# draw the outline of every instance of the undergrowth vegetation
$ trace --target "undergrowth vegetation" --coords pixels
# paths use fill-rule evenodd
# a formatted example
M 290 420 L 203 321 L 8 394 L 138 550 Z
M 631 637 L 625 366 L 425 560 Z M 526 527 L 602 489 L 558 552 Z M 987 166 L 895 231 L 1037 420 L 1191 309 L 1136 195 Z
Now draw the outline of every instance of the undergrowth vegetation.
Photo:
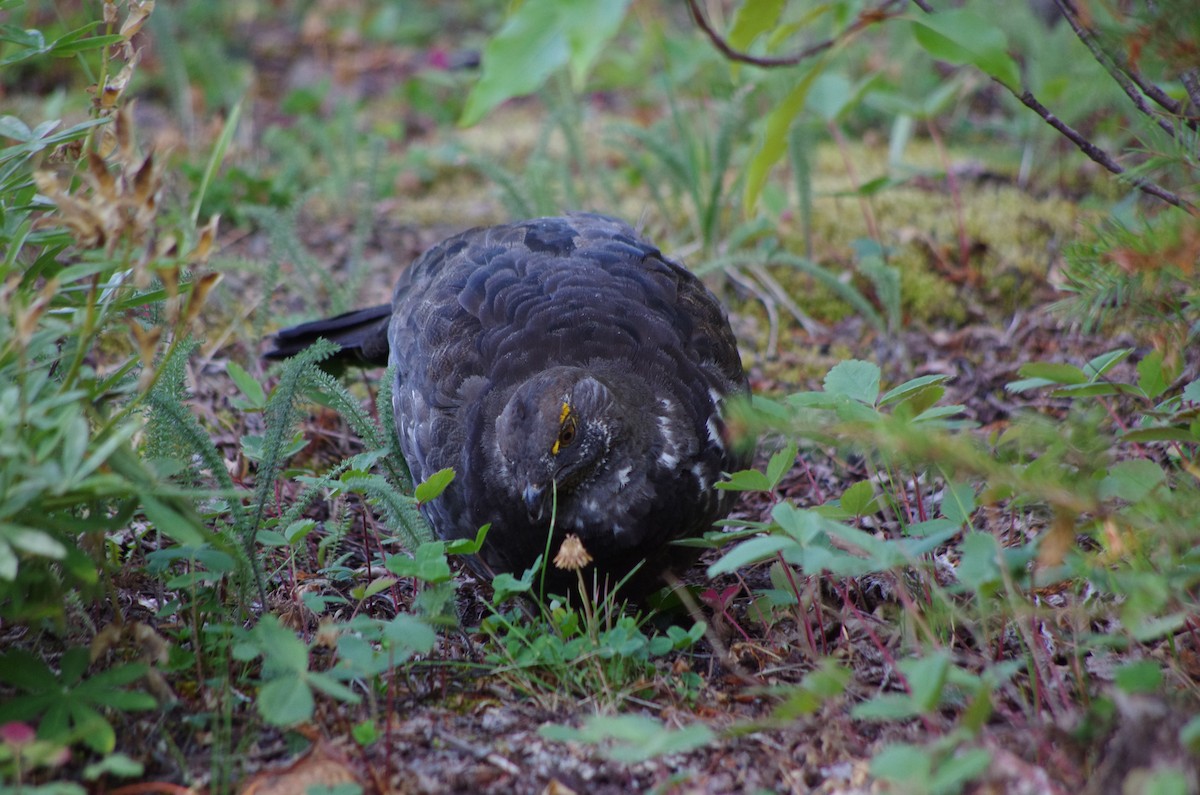
M 527 0 L 505 18 L 468 1 L 405 16 L 390 5 L 317 3 L 297 20 L 282 6 L 248 3 L 240 20 L 264 34 L 253 40 L 205 3 L 110 2 L 52 13 L 18 0 L 0 0 L 0 85 L 0 701 L 0 790 L 72 792 L 152 776 L 229 792 L 250 773 L 243 755 L 260 734 L 352 737 L 366 787 L 383 791 L 393 763 L 375 757 L 400 710 L 489 685 L 542 711 L 540 736 L 626 764 L 724 747 L 754 733 L 859 725 L 871 776 L 899 791 L 955 793 L 995 772 L 1003 750 L 1040 763 L 1051 736 L 1082 776 L 1125 776 L 1102 755 L 1103 744 L 1148 701 L 1177 755 L 1144 767 L 1141 791 L 1171 793 L 1199 787 L 1200 390 L 1197 189 L 1198 15 L 1185 3 L 1094 5 L 1047 24 L 1025 7 L 1002 14 L 982 3 L 925 12 L 925 3 L 779 3 L 697 4 L 588 3 L 580 16 L 553 0 Z M 341 379 L 321 367 L 332 347 L 318 345 L 269 372 L 257 358 L 263 333 L 290 320 L 349 309 L 365 294 L 388 295 L 396 270 L 441 233 L 483 222 L 577 208 L 622 214 L 692 266 L 729 300 L 757 396 L 730 411 L 734 427 L 761 440 L 761 464 L 718 485 L 746 494 L 736 516 L 700 540 L 707 566 L 652 609 L 626 606 L 581 576 L 573 594 L 542 594 L 537 570 L 465 588 L 453 562 L 482 543 L 436 541 L 417 509 L 450 483 L 450 470 L 414 485 L 395 441 L 389 378 Z M 989 327 L 966 341 L 1008 351 L 999 380 L 976 378 L 987 351 L 914 350 L 920 333 L 953 335 L 952 324 Z M 315 78 L 267 46 L 280 26 L 335 62 Z M 753 714 L 714 707 L 738 700 L 762 706 Z M 437 33 L 452 19 L 460 48 Z

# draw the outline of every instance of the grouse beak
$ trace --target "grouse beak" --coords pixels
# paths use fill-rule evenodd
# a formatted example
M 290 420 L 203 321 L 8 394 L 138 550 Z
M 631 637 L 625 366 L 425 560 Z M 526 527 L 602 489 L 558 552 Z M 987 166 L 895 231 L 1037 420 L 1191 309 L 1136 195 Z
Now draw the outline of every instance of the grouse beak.
M 545 502 L 545 488 L 532 485 L 527 485 L 522 493 L 522 498 L 527 510 L 527 514 L 530 522 L 536 522 L 540 520 L 544 512 Z

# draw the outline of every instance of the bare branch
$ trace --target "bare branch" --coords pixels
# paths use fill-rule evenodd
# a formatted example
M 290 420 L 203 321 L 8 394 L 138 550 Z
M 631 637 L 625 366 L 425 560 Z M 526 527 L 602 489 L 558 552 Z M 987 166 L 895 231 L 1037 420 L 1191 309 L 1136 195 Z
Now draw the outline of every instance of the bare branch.
M 1159 126 L 1172 138 L 1176 135 L 1174 127 L 1169 121 L 1163 118 L 1146 103 L 1145 98 L 1149 93 L 1144 85 L 1146 81 L 1138 74 L 1135 78 L 1127 64 L 1119 63 L 1113 55 L 1100 44 L 1093 32 L 1082 23 L 1071 0 L 1054 0 L 1079 40 L 1088 48 L 1094 58 L 1118 84 L 1141 113 L 1154 119 Z M 1154 100 L 1169 112 L 1178 115 L 1179 104 L 1151 85 L 1150 88 L 1165 99 L 1166 105 L 1159 97 Z
M 1189 97 L 1191 105 L 1190 109 L 1189 117 L 1195 119 L 1200 111 L 1200 72 L 1195 69 L 1185 71 L 1181 75 L 1181 81 Z
M 1004 86 L 1019 100 L 1074 144 L 1080 151 L 1112 173 L 1119 175 L 1124 174 L 1125 170 L 1112 156 L 1089 140 L 1082 134 L 1057 117 L 1027 90 L 1019 93 L 1008 87 Z M 1195 216 L 1200 215 L 1200 210 L 1195 205 L 1153 182 L 1140 178 L 1130 178 L 1131 183 L 1146 194 L 1154 196 Z M 1000 85 L 1004 84 L 997 80 Z
M 861 12 L 852 24 L 835 36 L 812 45 L 788 56 L 772 57 L 755 56 L 735 48 L 713 28 L 699 7 L 698 0 L 688 0 L 689 8 L 694 20 L 717 49 L 729 60 L 765 68 L 773 68 L 794 66 L 828 49 L 858 31 L 876 23 L 881 22 L 900 13 L 891 9 L 904 3 L 908 0 L 886 0 L 875 8 Z

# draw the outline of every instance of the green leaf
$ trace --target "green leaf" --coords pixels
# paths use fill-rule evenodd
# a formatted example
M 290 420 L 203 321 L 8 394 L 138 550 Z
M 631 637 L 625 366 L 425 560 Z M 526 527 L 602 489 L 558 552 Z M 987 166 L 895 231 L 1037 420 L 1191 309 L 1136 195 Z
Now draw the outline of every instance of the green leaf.
M 456 539 L 446 542 L 446 546 L 445 550 L 447 555 L 463 555 L 476 554 L 482 547 L 485 538 L 490 528 L 490 522 L 479 528 L 474 539 L 468 538 Z
M 981 597 L 995 592 L 1002 582 L 1001 569 L 998 562 L 1000 550 L 996 540 L 990 533 L 970 532 L 964 536 L 961 545 L 961 557 L 956 573 L 959 582 Z
M 227 361 L 226 370 L 231 379 L 246 398 L 246 400 L 233 400 L 234 405 L 238 408 L 251 411 L 264 409 L 266 405 L 267 397 L 262 383 L 233 361 Z
M 1182 394 L 1183 400 L 1195 403 L 1200 403 L 1200 378 L 1191 382 L 1184 387 Z
M 351 589 L 350 593 L 356 599 L 361 601 L 366 599 L 388 589 L 398 581 L 395 577 L 381 576 L 374 579 L 365 586 L 359 586 Z
M 9 524 L 0 524 L 0 535 L 4 536 L 5 541 L 25 553 L 59 560 L 66 556 L 67 550 L 59 541 L 43 531 Z
M 931 712 L 939 706 L 950 668 L 950 658 L 948 652 L 940 651 L 918 658 L 911 658 L 900 662 L 899 667 L 905 673 L 913 702 L 921 712 Z
M 392 573 L 402 577 L 414 577 L 424 582 L 433 583 L 448 581 L 452 575 L 445 552 L 445 543 L 440 541 L 420 543 L 412 559 L 403 554 L 391 555 L 385 562 L 385 567 Z
M 1143 659 L 1124 663 L 1117 668 L 1114 673 L 1114 682 L 1119 689 L 1131 694 L 1141 694 L 1152 693 L 1158 690 L 1164 681 L 1161 666 L 1152 660 Z
M 976 509 L 975 495 L 973 486 L 966 484 L 947 483 L 944 489 L 941 507 L 941 515 L 960 526 L 969 525 L 972 515 Z
M 602 3 L 591 0 L 557 0 L 556 5 L 562 8 L 564 26 L 570 52 L 569 67 L 573 89 L 578 93 L 584 89 L 587 75 L 596 59 L 616 34 L 625 15 L 630 0 L 606 0 Z
M 415 654 L 425 654 L 431 651 L 436 641 L 436 634 L 432 627 L 417 617 L 406 613 L 399 613 L 383 625 L 383 636 L 391 645 L 393 652 L 402 651 L 404 655 L 398 662 Z
M 728 480 L 718 482 L 713 486 L 717 489 L 739 491 L 771 491 L 773 487 L 771 480 L 763 473 L 756 470 L 743 470 L 730 474 Z
M 733 48 L 744 51 L 762 34 L 774 28 L 785 5 L 785 0 L 744 0 L 735 13 L 728 35 L 728 41 Z
M 824 67 L 824 59 L 820 58 L 799 80 L 791 91 L 767 116 L 761 145 L 745 169 L 744 210 L 747 215 L 752 215 L 771 168 L 787 151 L 788 133 L 795 118 L 804 107 L 813 83 Z
M 202 531 L 187 518 L 179 513 L 165 502 L 148 493 L 143 493 L 141 497 L 142 507 L 147 519 L 162 533 L 181 545 L 192 546 L 202 546 L 206 540 Z
M 1163 355 L 1161 351 L 1155 350 L 1150 353 L 1137 364 L 1138 380 L 1138 386 L 1147 398 L 1152 400 L 1163 394 L 1169 386 L 1168 379 L 1163 369 Z
M 941 384 L 949 380 L 950 376 L 946 375 L 928 375 L 909 380 L 891 389 L 880 398 L 878 404 L 882 406 L 903 400 L 916 393 L 921 392 L 931 385 Z
M 919 715 L 920 711 L 909 694 L 893 693 L 884 693 L 875 696 L 869 700 L 855 705 L 851 710 L 851 716 L 856 719 L 863 720 L 885 721 L 904 720 Z
M 827 393 L 846 396 L 860 403 L 872 406 L 878 397 L 881 375 L 879 367 L 873 363 L 857 360 L 847 360 L 836 365 L 829 371 L 824 380 L 824 388 Z
M 104 776 L 112 776 L 130 778 L 142 776 L 144 772 L 144 764 L 122 753 L 115 753 L 86 766 L 83 772 L 83 778 L 88 781 L 96 781 Z
M 739 568 L 766 560 L 782 550 L 794 547 L 796 542 L 792 539 L 775 535 L 757 537 L 741 542 L 728 551 L 708 568 L 708 575 L 712 577 L 735 571 Z
M 859 481 L 845 490 L 840 497 L 840 506 L 852 516 L 856 517 L 865 516 L 878 510 L 878 505 L 874 497 L 874 485 L 868 481 Z
M 933 769 L 933 758 L 930 751 L 916 746 L 905 744 L 893 744 L 885 747 L 872 758 L 870 768 L 872 775 L 891 782 L 904 782 L 910 784 L 910 792 L 928 791 Z
M 1062 363 L 1035 362 L 1022 365 L 1019 369 L 1019 374 L 1027 378 L 1044 380 L 1049 384 L 1080 384 L 1089 383 L 1090 380 L 1083 370 L 1073 365 Z M 1010 383 L 1009 387 L 1011 391 L 1021 391 L 1016 389 Z
M 987 749 L 976 748 L 963 750 L 947 759 L 938 767 L 931 781 L 931 790 L 935 793 L 960 793 L 966 784 L 984 774 L 990 766 L 991 754 Z
M 1136 502 L 1144 498 L 1165 481 L 1166 475 L 1157 463 L 1144 459 L 1132 459 L 1114 464 L 1110 469 L 1108 475 L 1100 482 L 1099 493 L 1100 498 L 1116 498 L 1131 502 Z
M 272 680 L 264 685 L 259 692 L 257 702 L 257 710 L 268 723 L 278 726 L 291 726 L 307 720 L 312 716 L 314 709 L 314 697 L 304 677 L 284 676 Z
M 933 57 L 954 64 L 971 64 L 1014 91 L 1020 91 L 1020 74 L 1016 62 L 1008 53 L 1006 38 L 999 27 L 970 10 L 954 9 L 912 19 L 912 31 L 917 42 Z
M 710 744 L 715 738 L 713 731 L 703 724 L 693 724 L 677 730 L 666 729 L 659 721 L 640 715 L 592 715 L 578 729 L 558 724 L 546 724 L 539 729 L 539 734 L 547 739 L 562 742 L 576 742 L 599 745 L 602 754 L 617 762 L 636 763 L 667 754 L 685 753 Z
M 1109 371 L 1117 364 L 1129 356 L 1135 350 L 1131 348 L 1125 348 L 1111 351 L 1093 358 L 1085 365 L 1084 370 L 1088 375 L 1090 379 L 1095 380 Z
M 569 63 L 573 85 L 579 91 L 593 62 L 615 34 L 626 11 L 628 0 L 597 2 L 590 0 L 527 0 L 518 6 L 502 27 L 488 42 L 483 53 L 481 77 L 469 93 L 459 124 L 464 127 L 474 124 L 499 104 L 510 98 L 531 93 L 541 86 L 555 70 Z
M 414 496 L 419 504 L 427 503 L 441 495 L 445 489 L 453 480 L 456 472 L 451 468 L 445 468 L 434 473 L 415 487 Z
M 795 442 L 791 442 L 783 448 L 772 455 L 766 469 L 766 478 L 770 485 L 767 490 L 772 490 L 778 486 L 782 479 L 791 469 L 794 464 L 798 450 L 798 446 Z

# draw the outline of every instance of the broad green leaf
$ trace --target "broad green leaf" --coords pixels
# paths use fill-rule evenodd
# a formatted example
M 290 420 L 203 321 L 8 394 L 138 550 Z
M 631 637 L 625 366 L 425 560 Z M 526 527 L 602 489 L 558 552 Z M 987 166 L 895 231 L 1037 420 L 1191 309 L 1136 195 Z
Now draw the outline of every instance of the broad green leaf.
M 1119 689 L 1131 694 L 1144 694 L 1156 692 L 1163 684 L 1163 675 L 1161 667 L 1157 662 L 1147 659 L 1128 661 L 1118 666 L 1114 673 L 1114 682 Z
M 225 366 L 228 374 L 238 388 L 247 399 L 243 401 L 238 401 L 238 407 L 247 410 L 261 410 L 266 406 L 267 398 L 262 383 L 233 361 L 228 361 Z
M 728 36 L 728 41 L 733 48 L 744 51 L 762 34 L 774 28 L 785 5 L 785 0 L 745 0 L 737 9 Z
M 1200 378 L 1191 382 L 1185 386 L 1182 395 L 1183 399 L 1189 401 L 1196 403 L 1200 403 Z
M 769 485 L 768 490 L 773 489 L 778 486 L 783 477 L 793 467 L 798 450 L 798 446 L 795 442 L 791 442 L 782 449 L 774 453 L 768 462 L 766 476 Z
M 1144 459 L 1133 459 L 1116 463 L 1111 467 L 1107 476 L 1102 479 L 1099 490 L 1100 498 L 1110 498 L 1114 497 L 1130 502 L 1136 502 L 1142 499 L 1165 481 L 1165 474 L 1157 463 Z
M 66 556 L 67 549 L 56 539 L 41 530 L 11 525 L 0 525 L 0 532 L 4 537 L 5 541 L 25 553 L 49 558 L 57 560 Z
M 0 580 L 11 581 L 16 579 L 18 568 L 18 558 L 11 546 L 5 539 L 0 538 Z
M 1006 39 L 1000 28 L 972 11 L 965 9 L 953 9 L 912 19 L 914 38 L 934 58 L 956 64 L 971 64 L 1014 91 L 1020 91 L 1020 74 L 1016 62 L 1008 53 Z
M 999 546 L 995 538 L 989 533 L 977 532 L 969 532 L 964 537 L 961 544 L 961 558 L 955 573 L 959 582 L 981 597 L 994 593 L 999 587 L 1002 581 L 1002 574 L 999 562 Z
M 676 730 L 668 729 L 655 719 L 639 715 L 592 715 L 578 728 L 549 723 L 539 729 L 539 734 L 548 739 L 563 742 L 580 742 L 599 746 L 601 753 L 613 760 L 628 763 L 640 762 L 667 754 L 684 753 L 710 744 L 716 737 L 707 726 L 697 723 Z
M 150 494 L 144 492 L 141 496 L 142 508 L 148 520 L 165 535 L 182 545 L 199 546 L 205 543 L 205 538 L 201 530 L 186 517 L 179 513 L 167 504 Z
M 966 784 L 984 774 L 989 768 L 992 756 L 989 750 L 980 748 L 962 750 L 944 760 L 934 773 L 931 783 L 933 793 L 954 793 L 961 792 Z
M 1083 370 L 1073 365 L 1062 363 L 1033 362 L 1020 366 L 1018 373 L 1025 378 L 1034 378 L 1043 379 L 1053 384 L 1080 384 L 1089 383 L 1090 380 Z
M 397 577 L 381 576 L 374 579 L 365 586 L 359 586 L 351 589 L 350 593 L 355 599 L 364 600 L 379 593 L 388 589 L 397 582 Z
M 921 714 L 913 700 L 908 694 L 896 693 L 884 693 L 875 696 L 869 700 L 856 705 L 851 709 L 851 716 L 856 719 L 882 721 L 904 720 Z
M 1117 364 L 1129 356 L 1135 350 L 1131 348 L 1125 348 L 1111 351 L 1093 358 L 1085 365 L 1084 369 L 1093 380 L 1105 374 Z
M 710 566 L 707 573 L 711 577 L 732 572 L 744 566 L 760 562 L 772 557 L 782 550 L 795 546 L 796 542 L 792 539 L 775 535 L 768 535 L 753 538 L 736 545 Z
M 564 7 L 564 27 L 569 46 L 569 67 L 573 89 L 578 92 L 584 89 L 587 75 L 596 59 L 616 34 L 625 15 L 630 0 L 606 0 L 602 3 L 591 0 L 558 0 L 558 4 Z
M 928 375 L 909 380 L 891 389 L 879 399 L 879 405 L 882 406 L 899 401 L 924 390 L 931 385 L 943 383 L 949 379 L 949 375 Z
M 864 480 L 856 483 L 845 490 L 840 497 L 840 506 L 852 516 L 857 517 L 867 515 L 878 510 L 878 505 L 874 498 L 874 487 L 870 482 Z
M 1152 400 L 1163 394 L 1169 386 L 1169 376 L 1163 372 L 1163 355 L 1161 351 L 1155 350 L 1150 353 L 1137 364 L 1138 380 L 1138 386 L 1148 399 Z
M 743 470 L 731 474 L 728 480 L 717 482 L 714 487 L 720 489 L 738 491 L 770 491 L 773 487 L 769 478 L 763 473 L 756 470 Z
M 418 503 L 422 504 L 427 503 L 439 496 L 453 480 L 456 472 L 451 468 L 446 468 L 434 473 L 415 487 L 414 496 Z
M 747 166 L 745 172 L 745 183 L 743 203 L 747 217 L 753 215 L 757 202 L 772 166 L 781 159 L 787 150 L 788 133 L 795 118 L 804 107 L 812 84 L 824 69 L 824 58 L 819 58 L 789 93 L 767 116 L 761 145 Z
M 857 360 L 847 360 L 836 365 L 829 371 L 824 380 L 824 388 L 827 393 L 847 396 L 860 403 L 872 406 L 878 397 L 881 376 L 879 367 L 873 363 Z
M 268 723 L 278 726 L 291 726 L 307 720 L 312 716 L 314 708 L 314 699 L 310 688 L 305 678 L 296 676 L 282 676 L 267 683 L 260 689 L 257 700 L 258 711 Z
M 590 0 L 527 0 L 516 8 L 499 31 L 488 42 L 483 52 L 482 75 L 469 94 L 459 124 L 467 127 L 477 122 L 492 109 L 507 99 L 531 93 L 541 86 L 555 70 L 569 64 L 573 85 L 579 91 L 593 62 L 615 34 L 624 16 L 629 0 L 594 2 Z
M 392 644 L 392 649 L 396 651 L 403 651 L 406 659 L 414 654 L 424 654 L 431 651 L 436 641 L 436 633 L 429 625 L 415 616 L 401 612 L 383 625 L 383 637 Z
M 918 658 L 911 658 L 900 662 L 899 667 L 905 674 L 914 704 L 923 712 L 933 711 L 939 706 L 950 668 L 950 658 L 948 652 L 940 651 Z
M 976 508 L 975 496 L 973 487 L 968 484 L 947 483 L 943 493 L 941 508 L 941 515 L 958 525 L 969 524 L 970 519 Z

